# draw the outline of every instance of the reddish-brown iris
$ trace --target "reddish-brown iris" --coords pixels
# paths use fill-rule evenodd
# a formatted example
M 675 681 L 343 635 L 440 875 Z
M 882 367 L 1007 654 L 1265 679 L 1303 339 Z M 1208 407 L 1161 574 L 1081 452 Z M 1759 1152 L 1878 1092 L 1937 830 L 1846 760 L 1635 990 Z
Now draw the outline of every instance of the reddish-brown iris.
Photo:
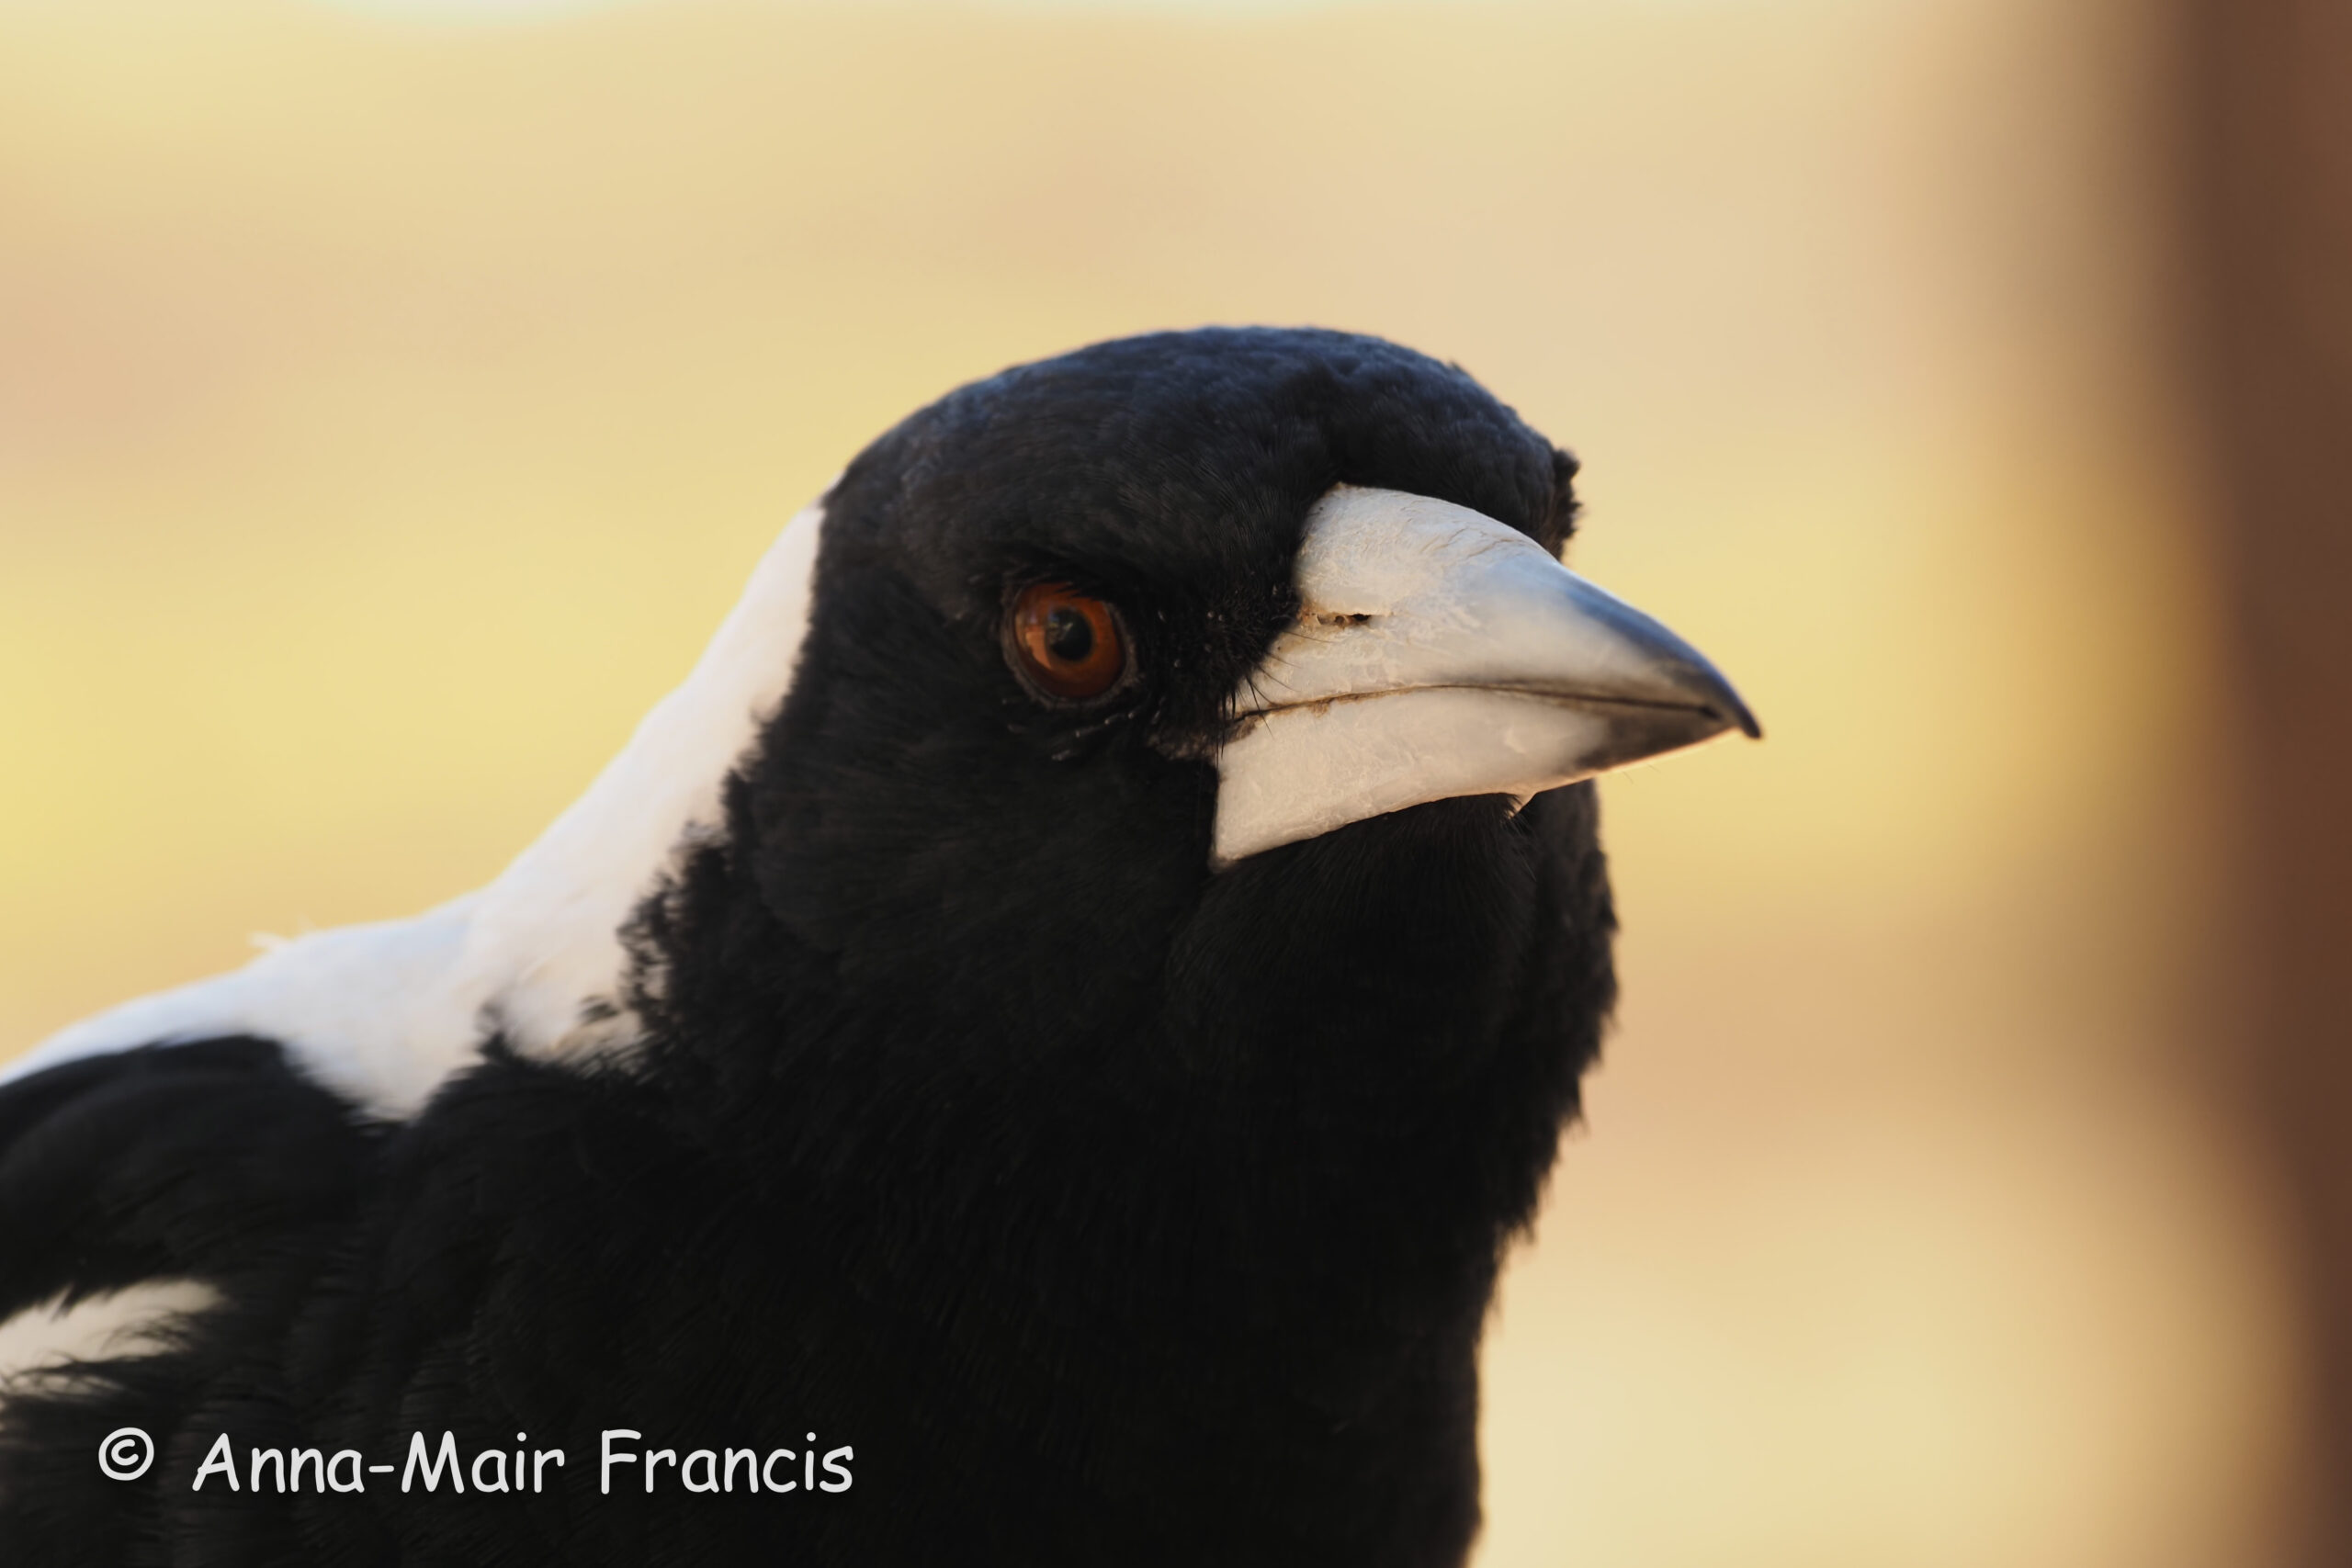
M 1008 637 L 1012 653 L 1029 680 L 1048 695 L 1072 701 L 1090 699 L 1111 690 L 1126 670 L 1126 652 L 1117 618 L 1107 602 L 1083 594 L 1065 583 L 1040 583 L 1023 590 L 1012 607 Z

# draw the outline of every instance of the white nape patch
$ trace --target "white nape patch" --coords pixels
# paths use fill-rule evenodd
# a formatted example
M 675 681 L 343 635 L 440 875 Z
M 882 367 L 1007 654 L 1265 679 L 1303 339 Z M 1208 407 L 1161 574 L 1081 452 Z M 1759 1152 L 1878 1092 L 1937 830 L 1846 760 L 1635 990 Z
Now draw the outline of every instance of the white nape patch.
M 459 992 L 481 995 L 510 1039 L 527 1053 L 553 1055 L 625 1043 L 634 1032 L 619 991 L 626 959 L 618 933 L 685 844 L 707 838 L 721 827 L 721 787 L 789 692 L 809 619 L 823 514 L 820 502 L 789 523 L 685 682 L 658 704 L 589 789 L 481 896 L 455 980 Z M 591 1009 L 616 1014 L 594 1020 Z
M 0 1393 L 8 1380 L 74 1360 L 93 1361 L 132 1357 L 158 1348 L 170 1325 L 181 1317 L 212 1308 L 221 1299 L 215 1288 L 197 1280 L 175 1280 L 145 1282 L 64 1307 L 62 1293 L 0 1322 Z
M 789 522 L 684 682 L 657 705 L 583 795 L 489 886 L 410 919 L 329 930 L 280 942 L 238 971 L 121 1005 L 56 1034 L 0 1075 L 9 1079 L 67 1060 L 139 1046 L 243 1033 L 278 1041 L 307 1077 L 380 1115 L 412 1114 L 447 1077 L 471 1062 L 492 1032 L 524 1053 L 550 1058 L 628 1047 L 638 1030 L 621 992 L 628 959 L 620 931 L 684 847 L 720 829 L 722 784 L 787 694 L 806 634 L 823 517 L 821 500 Z

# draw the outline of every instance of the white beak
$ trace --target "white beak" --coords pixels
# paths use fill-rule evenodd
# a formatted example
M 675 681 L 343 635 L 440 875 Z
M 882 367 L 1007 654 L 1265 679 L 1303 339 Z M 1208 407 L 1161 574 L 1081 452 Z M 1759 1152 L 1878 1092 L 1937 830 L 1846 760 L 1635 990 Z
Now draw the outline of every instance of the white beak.
M 1422 803 L 1472 795 L 1532 795 L 1737 728 L 1754 738 L 1761 732 L 1738 694 L 1702 656 L 1658 623 L 1568 570 L 1529 537 L 1477 512 L 1426 496 L 1340 485 L 1312 508 L 1295 569 L 1301 612 L 1232 700 L 1240 725 L 1217 756 L 1220 784 L 1212 856 L 1216 867 L 1356 821 Z

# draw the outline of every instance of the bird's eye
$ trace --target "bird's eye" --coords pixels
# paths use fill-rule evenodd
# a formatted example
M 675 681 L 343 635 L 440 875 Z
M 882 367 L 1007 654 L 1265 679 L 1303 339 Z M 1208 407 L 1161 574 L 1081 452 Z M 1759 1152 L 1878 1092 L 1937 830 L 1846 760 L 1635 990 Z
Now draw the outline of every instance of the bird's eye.
M 1110 604 L 1061 583 L 1040 583 L 1023 590 L 1013 603 L 1008 624 L 1008 645 L 1023 674 L 1049 696 L 1078 702 L 1101 695 L 1116 684 L 1127 668 L 1126 651 L 1119 622 Z

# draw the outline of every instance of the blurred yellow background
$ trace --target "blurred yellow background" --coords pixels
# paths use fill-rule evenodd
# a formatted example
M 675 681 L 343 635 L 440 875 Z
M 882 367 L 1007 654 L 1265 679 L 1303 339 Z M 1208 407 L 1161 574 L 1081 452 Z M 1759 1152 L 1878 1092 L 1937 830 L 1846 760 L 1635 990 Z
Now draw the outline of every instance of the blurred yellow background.
M 779 524 L 875 433 L 963 379 L 1102 336 L 1209 321 L 1311 322 L 1378 333 L 1463 364 L 1588 464 L 1578 566 L 1690 635 L 1741 682 L 1770 734 L 1607 781 L 1628 999 L 1533 1245 L 1514 1260 L 1487 1354 L 1487 1568 L 2244 1568 L 2270 1557 L 2298 1384 L 2264 1178 L 2214 1103 L 2222 766 L 2195 445 L 2176 405 L 2156 237 L 2162 17 L 2133 0 L 1567 0 L 1549 6 L 812 5 L 687 0 L 582 7 L 232 0 L 0 0 L 0 1056 L 104 1003 L 241 962 L 249 935 L 404 913 L 485 879 L 558 810 L 689 662 Z

